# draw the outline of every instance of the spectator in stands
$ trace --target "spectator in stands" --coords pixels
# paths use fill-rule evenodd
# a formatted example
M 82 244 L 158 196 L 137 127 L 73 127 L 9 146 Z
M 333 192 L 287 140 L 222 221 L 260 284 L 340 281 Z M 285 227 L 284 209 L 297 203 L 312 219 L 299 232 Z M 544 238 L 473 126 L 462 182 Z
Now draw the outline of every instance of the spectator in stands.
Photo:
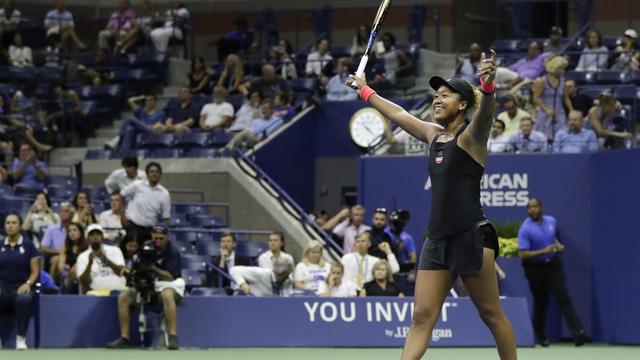
M 354 252 L 346 252 L 340 261 L 344 267 L 344 278 L 355 284 L 358 290 L 362 289 L 365 283 L 373 280 L 373 271 L 374 265 L 381 259 L 376 257 L 372 256 L 367 253 L 371 244 L 369 232 L 365 232 L 356 236 Z M 397 273 L 400 269 L 398 262 L 390 247 L 387 243 L 380 243 L 379 248 L 386 253 L 387 259 L 391 266 L 392 273 Z
M 117 149 L 119 154 L 129 154 L 135 147 L 136 138 L 139 133 L 160 133 L 164 131 L 164 123 L 166 116 L 165 112 L 157 106 L 157 98 L 154 94 L 135 96 L 128 99 L 128 105 L 134 114 L 135 118 L 124 120 L 117 136 L 105 142 L 105 147 L 113 149 Z M 144 99 L 144 106 L 140 103 Z
M 74 209 L 72 204 L 68 202 L 64 202 L 60 205 L 59 216 L 60 222 L 49 226 L 44 234 L 40 243 L 40 250 L 44 257 L 44 266 L 47 270 L 47 264 L 49 264 L 48 270 L 50 274 L 56 274 L 59 261 L 60 252 L 64 244 L 65 239 L 67 235 L 68 228 L 74 215 Z
M 126 235 L 120 243 L 120 248 L 123 254 L 125 261 L 125 268 L 132 268 L 133 264 L 134 255 L 136 255 L 140 246 L 137 241 L 135 237 L 133 236 Z
M 363 224 L 366 210 L 362 205 L 355 205 L 350 209 L 346 208 L 342 210 L 328 221 L 322 228 L 327 231 L 331 231 L 337 236 L 342 239 L 343 249 L 344 253 L 350 253 L 355 243 L 356 236 L 361 234 L 371 229 L 368 225 Z
M 79 223 L 71 223 L 68 227 L 67 235 L 63 246 L 60 251 L 58 264 L 56 272 L 51 274 L 53 279 L 58 280 L 58 274 L 62 275 L 64 279 L 61 284 L 64 293 L 77 294 L 79 290 L 78 287 L 78 278 L 76 268 L 77 259 L 80 254 L 87 250 L 88 245 L 84 235 L 84 228 Z
M 567 94 L 564 93 L 564 72 L 569 63 L 564 57 L 556 56 L 549 59 L 545 65 L 547 73 L 545 77 L 537 78 L 534 82 L 532 87 L 533 103 L 537 106 L 535 125 L 535 130 L 543 133 L 550 142 L 553 139 L 558 130 L 566 127 L 566 116 L 564 106 L 571 109 L 572 105 Z
M 36 199 L 27 213 L 24 220 L 22 230 L 31 234 L 33 240 L 34 236 L 39 239 L 50 226 L 60 223 L 60 218 L 51 208 L 51 199 L 43 192 L 41 192 L 36 195 Z
M 258 257 L 258 266 L 269 269 L 273 269 L 273 265 L 276 259 L 285 258 L 293 262 L 295 261 L 292 256 L 284 251 L 285 240 L 284 233 L 276 231 L 269 235 L 268 244 L 269 249 L 263 253 Z
M 154 11 L 152 3 L 148 0 L 143 0 L 140 4 L 135 24 L 133 28 L 123 39 L 116 47 L 116 53 L 125 54 L 129 52 L 137 46 L 143 39 L 150 39 L 150 32 L 159 25 L 160 17 L 158 13 Z
M 327 68 L 332 67 L 333 58 L 329 52 L 330 46 L 328 38 L 320 38 L 316 44 L 316 51 L 310 53 L 307 57 L 305 68 L 305 72 L 308 77 L 314 77 L 319 79 L 320 83 L 325 84 L 328 82 L 327 74 L 328 74 L 332 71 Z
M 38 281 L 40 270 L 40 254 L 32 243 L 24 239 L 21 233 L 21 219 L 19 213 L 11 211 L 5 218 L 4 225 L 7 236 L 1 244 L 0 257 L 0 312 L 16 312 L 16 349 L 21 350 L 27 349 L 26 338 L 28 326 L 32 315 L 33 306 L 32 301 L 32 286 Z
M 245 294 L 249 294 L 260 297 L 265 296 L 288 296 L 292 294 L 293 288 L 293 282 L 290 276 L 294 269 L 294 263 L 286 258 L 282 257 L 275 260 L 273 265 L 273 269 L 249 266 L 235 266 L 230 270 L 230 274 L 238 286 Z
M 544 69 L 545 58 L 546 59 L 550 53 L 544 53 L 541 44 L 536 41 L 532 41 L 529 45 L 527 55 L 519 60 L 508 68 L 500 67 L 498 68 L 496 76 L 496 82 L 499 84 L 509 84 L 514 85 L 519 83 L 526 79 L 531 80 L 535 79 L 541 75 Z
M 563 33 L 563 29 L 558 26 L 553 26 L 550 31 L 549 39 L 545 42 L 544 49 L 545 52 L 552 53 L 558 55 L 560 54 L 564 44 L 562 43 Z
M 111 290 L 124 289 L 126 284 L 126 280 L 122 275 L 124 267 L 124 258 L 122 253 L 117 246 L 108 245 L 103 243 L 105 233 L 102 227 L 98 224 L 91 224 L 86 231 L 89 248 L 77 256 L 76 267 L 79 281 L 82 287 L 83 293 L 89 292 L 98 295 L 108 295 Z
M 323 245 L 319 242 L 314 240 L 307 243 L 304 248 L 302 256 L 302 261 L 296 265 L 294 274 L 295 288 L 309 290 L 316 292 L 320 283 L 324 281 L 329 276 L 330 270 L 330 264 L 324 261 L 323 256 Z
M 241 93 L 246 95 L 248 90 L 244 84 L 244 68 L 241 60 L 239 56 L 235 54 L 229 54 L 225 60 L 224 67 L 219 79 L 218 80 L 217 85 L 225 89 L 230 93 Z
M 252 90 L 245 101 L 236 113 L 235 118 L 231 126 L 228 130 L 230 132 L 238 132 L 250 129 L 253 121 L 262 118 L 260 103 L 261 105 L 262 98 L 260 92 L 256 90 Z
M 26 67 L 33 67 L 33 60 L 31 47 L 24 45 L 21 34 L 16 32 L 13 39 L 13 44 L 9 48 L 9 64 L 15 67 L 23 68 Z
M 239 17 L 235 19 L 235 29 L 231 31 L 218 41 L 218 51 L 219 61 L 225 59 L 228 54 L 233 53 L 241 55 L 246 53 L 254 43 L 254 30 L 249 27 L 247 20 L 243 17 Z
M 390 235 L 385 230 L 388 224 L 387 212 L 386 208 L 377 208 L 374 212 L 371 222 L 370 236 L 371 242 L 371 246 L 368 250 L 368 254 L 382 259 L 386 259 L 386 253 L 379 248 L 380 243 L 388 243 L 394 253 L 397 254 L 397 249 L 393 244 Z
M 520 123 L 523 118 L 531 118 L 531 115 L 526 111 L 518 107 L 515 99 L 512 95 L 508 94 L 502 98 L 502 106 L 504 111 L 500 113 L 497 117 L 497 119 L 502 121 L 505 125 L 504 135 L 508 137 L 514 134 L 519 131 L 520 127 Z
M 184 4 L 177 0 L 173 0 L 170 2 L 170 6 L 165 15 L 164 25 L 151 31 L 151 37 L 156 49 L 160 53 L 166 53 L 170 41 L 173 37 L 181 41 L 183 39 L 185 27 L 190 20 L 190 16 L 189 12 Z
M 44 21 L 44 26 L 46 30 L 47 37 L 56 36 L 60 38 L 63 47 L 69 48 L 71 40 L 75 44 L 78 49 L 83 50 L 87 49 L 87 47 L 78 37 L 75 30 L 75 25 L 73 15 L 65 7 L 64 0 L 56 0 L 56 8 L 48 12 Z
M 213 101 L 210 103 L 202 107 L 199 119 L 199 126 L 203 131 L 208 132 L 226 128 L 233 122 L 234 112 L 233 105 L 226 101 L 227 95 L 227 91 L 224 87 L 217 85 L 213 91 Z
M 267 61 L 264 57 L 259 44 L 255 42 L 249 45 L 250 46 L 243 59 L 245 71 L 245 75 L 249 78 L 256 78 L 262 75 L 262 68 Z
M 329 81 L 326 90 L 327 94 L 326 99 L 329 101 L 347 101 L 356 100 L 358 96 L 357 92 L 352 89 L 348 86 L 345 83 L 349 76 L 350 59 L 345 57 L 338 59 L 335 74 Z
M 13 39 L 21 20 L 21 12 L 15 8 L 14 0 L 3 0 L 3 7 L 0 11 L 0 47 L 4 48 L 8 42 L 9 42 Z
M 227 274 L 229 274 L 231 269 L 236 266 L 249 266 L 253 264 L 250 257 L 241 254 L 237 254 L 235 250 L 237 243 L 235 234 L 231 232 L 226 232 L 220 235 L 220 256 L 213 256 L 212 262 Z M 222 278 L 222 285 L 229 295 L 233 292 L 230 286 L 230 281 L 226 278 Z M 218 286 L 218 283 L 213 285 Z
M 610 93 L 604 93 L 598 97 L 599 104 L 591 108 L 588 113 L 591 124 L 598 137 L 602 139 L 603 147 L 607 149 L 615 149 L 625 147 L 625 143 L 632 139 L 633 135 L 627 129 L 627 120 L 621 115 L 622 107 Z
M 53 34 L 47 37 L 47 46 L 44 54 L 45 58 L 45 62 L 44 66 L 48 68 L 57 69 L 62 69 L 62 61 L 60 53 L 61 47 L 60 36 L 56 34 Z
M 126 156 L 122 159 L 121 164 L 122 168 L 115 170 L 109 175 L 105 181 L 105 188 L 109 194 L 113 194 L 115 192 L 120 193 L 129 185 L 138 180 L 146 180 L 146 175 L 144 171 L 139 169 L 138 159 L 134 156 Z
M 277 61 L 277 65 L 280 70 L 280 75 L 284 80 L 294 79 L 298 77 L 295 61 L 293 58 L 295 54 L 292 46 L 290 42 L 286 39 L 280 39 L 278 48 L 276 50 L 276 54 L 275 58 Z
M 283 92 L 291 94 L 291 89 L 289 85 L 285 80 L 278 76 L 276 76 L 275 68 L 269 64 L 262 65 L 262 77 L 251 82 L 250 88 L 259 92 L 263 98 L 268 98 L 273 99 L 278 92 Z
M 341 263 L 331 264 L 329 276 L 324 280 L 326 281 L 320 283 L 318 288 L 317 295 L 321 297 L 355 297 L 357 294 L 357 290 L 355 284 L 348 279 L 344 279 L 344 267 Z
M 145 169 L 147 180 L 137 180 L 122 190 L 121 193 L 127 202 L 126 214 L 127 222 L 125 225 L 126 231 L 136 237 L 140 244 L 149 239 L 150 235 L 150 228 L 157 223 L 159 219 L 168 224 L 171 211 L 171 202 L 170 195 L 167 189 L 160 184 L 162 173 L 162 169 L 161 165 L 155 162 L 150 162 Z
M 596 135 L 593 130 L 583 128 L 583 116 L 581 112 L 573 110 L 569 113 L 568 122 L 568 128 L 559 130 L 555 136 L 553 144 L 553 151 L 556 153 L 576 153 L 593 152 L 598 150 L 598 143 Z
M 180 88 L 178 101 L 170 101 L 165 109 L 166 117 L 165 124 L 158 129 L 162 132 L 182 134 L 190 130 L 197 122 L 200 112 L 200 106 L 194 103 L 189 85 L 184 85 Z
M 396 38 L 392 33 L 387 32 L 382 36 L 382 40 L 384 51 L 381 53 L 375 54 L 374 58 L 380 57 L 384 62 L 384 74 L 379 74 L 375 76 L 373 81 L 368 85 L 375 89 L 384 89 L 392 87 L 395 83 L 398 77 L 407 77 L 413 75 L 415 71 L 414 65 L 412 59 L 402 50 L 396 48 Z
M 136 21 L 136 14 L 130 7 L 129 0 L 119 0 L 118 5 L 118 10 L 112 13 L 105 29 L 99 32 L 98 37 L 98 49 L 104 49 L 108 52 L 110 52 L 114 44 L 120 44 L 134 28 Z
M 273 103 L 269 98 L 262 101 L 261 107 L 262 117 L 253 121 L 250 129 L 246 129 L 236 134 L 228 143 L 225 148 L 230 150 L 240 148 L 243 144 L 249 148 L 254 146 L 277 130 L 283 123 L 282 119 L 274 115 L 274 107 Z
M 400 264 L 416 264 L 416 252 L 415 243 L 413 237 L 404 230 L 409 220 L 410 216 L 409 212 L 405 210 L 394 210 L 391 215 L 389 224 L 385 230 L 391 238 L 393 246 L 398 249 L 399 257 L 398 259 Z
M 394 283 L 391 267 L 387 260 L 379 260 L 374 265 L 372 271 L 372 280 L 364 284 L 363 288 L 359 292 L 360 297 L 384 296 L 391 297 L 404 297 L 404 295 L 400 288 Z
M 20 146 L 18 157 L 14 159 L 12 166 L 12 177 L 14 181 L 14 186 L 42 190 L 44 187 L 44 180 L 46 176 L 46 168 L 44 163 L 38 160 L 35 152 L 32 146 L 25 143 Z
M 456 57 L 456 68 L 454 73 L 454 77 L 462 79 L 472 84 L 476 84 L 479 82 L 479 78 L 477 74 L 481 59 L 482 49 L 479 44 L 474 42 L 469 47 L 469 54 L 466 58 L 464 55 L 460 54 Z
M 295 109 L 291 105 L 289 94 L 282 92 L 276 94 L 274 101 L 274 115 L 275 117 L 283 119 L 283 121 L 287 121 L 292 118 L 295 114 Z
M 98 222 L 88 195 L 85 191 L 82 190 L 77 192 L 74 198 L 73 203 L 76 210 L 71 222 L 75 222 L 81 224 L 84 228 L 88 228 L 89 225 L 94 224 Z
M 27 142 L 33 146 L 38 152 L 47 152 L 53 150 L 52 146 L 40 143 L 34 136 L 34 131 L 32 127 L 19 120 L 12 114 L 11 105 L 4 95 L 0 93 L 0 140 L 4 143 L 3 147 L 6 150 L 12 149 L 22 143 Z
M 366 49 L 371 31 L 371 27 L 368 25 L 360 25 L 353 39 L 352 45 L 350 53 L 352 58 L 357 58 L 361 57 L 364 53 Z
M 83 64 L 78 65 L 78 72 L 86 85 L 97 86 L 110 83 L 115 77 L 114 71 L 112 70 L 114 65 L 111 62 L 110 50 L 106 48 L 100 48 L 96 54 L 95 64 L 91 67 Z
M 618 55 L 611 69 L 625 71 L 631 71 L 638 70 L 640 65 L 639 58 L 639 54 L 636 49 L 637 33 L 634 29 L 627 29 L 624 33 L 622 43 L 615 48 L 615 53 Z
M 191 66 L 191 70 L 188 76 L 192 95 L 211 94 L 211 88 L 210 84 L 211 76 L 207 72 L 205 63 L 203 58 L 199 56 L 192 57 Z
M 591 29 L 585 34 L 586 41 L 586 45 L 583 50 L 578 63 L 575 69 L 577 71 L 596 71 L 606 69 L 608 58 L 608 49 L 602 45 L 602 35 L 597 29 Z
M 506 126 L 502 120 L 498 119 L 494 119 L 491 130 L 489 140 L 488 138 L 487 148 L 489 153 L 503 153 L 508 151 L 508 147 L 509 137 L 504 134 Z
M 522 118 L 520 126 L 521 131 L 511 136 L 509 140 L 509 147 L 511 151 L 522 154 L 526 153 L 543 152 L 547 151 L 548 138 L 543 133 L 533 130 L 533 122 L 531 118 Z
M 310 215 L 311 218 L 315 221 L 316 225 L 322 228 L 327 222 L 329 219 L 329 214 L 323 209 L 321 210 L 316 212 Z
M 169 227 L 165 224 L 157 224 L 151 231 L 152 239 L 155 246 L 156 255 L 154 264 L 148 270 L 156 277 L 155 290 L 162 305 L 168 336 L 168 342 L 167 347 L 171 350 L 177 350 L 179 346 L 179 340 L 177 334 L 177 318 L 176 305 L 180 303 L 185 291 L 185 282 L 181 275 L 181 256 L 177 246 L 169 238 Z M 125 348 L 130 346 L 130 308 L 135 304 L 138 293 L 135 288 L 128 288 L 121 292 L 118 298 L 118 310 L 120 330 L 120 338 L 108 344 L 108 348 Z
M 123 234 L 123 217 L 125 217 L 124 206 L 124 198 L 117 192 L 113 192 L 110 196 L 110 204 L 111 208 L 102 212 L 98 217 L 98 222 L 105 230 L 105 239 L 110 241 L 118 245 L 122 238 Z
M 579 111 L 586 115 L 592 106 L 593 102 L 589 97 L 579 93 L 578 89 L 574 80 L 568 79 L 565 82 L 564 92 L 568 97 L 571 104 L 571 108 L 565 107 L 565 113 L 570 113 L 571 109 Z

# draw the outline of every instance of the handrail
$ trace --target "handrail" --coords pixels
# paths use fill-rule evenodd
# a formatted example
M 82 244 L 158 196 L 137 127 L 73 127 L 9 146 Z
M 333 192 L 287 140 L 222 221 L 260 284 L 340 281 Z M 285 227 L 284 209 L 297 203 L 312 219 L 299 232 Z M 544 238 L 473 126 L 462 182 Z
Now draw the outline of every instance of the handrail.
M 575 35 L 571 37 L 569 41 L 561 48 L 558 55 L 563 55 L 569 47 L 571 47 L 579 37 L 580 37 L 590 28 L 591 24 L 590 22 L 587 22 Z

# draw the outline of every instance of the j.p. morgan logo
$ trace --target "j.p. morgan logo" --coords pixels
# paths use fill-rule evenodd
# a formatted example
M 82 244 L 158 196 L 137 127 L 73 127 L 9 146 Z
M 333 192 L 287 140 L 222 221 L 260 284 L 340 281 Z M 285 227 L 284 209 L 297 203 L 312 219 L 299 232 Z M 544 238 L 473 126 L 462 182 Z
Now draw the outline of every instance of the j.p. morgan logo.
M 395 329 L 391 329 L 385 330 L 385 336 L 392 338 L 401 339 L 405 339 L 408 335 L 410 327 L 406 326 L 399 326 Z M 433 342 L 437 342 L 441 339 L 448 339 L 453 338 L 453 329 L 433 329 L 431 339 Z
M 525 207 L 529 200 L 528 179 L 528 173 L 495 173 L 491 174 L 484 174 L 481 180 L 480 188 L 481 190 L 480 198 L 482 206 L 493 207 Z M 431 189 L 431 179 L 429 177 L 425 185 L 427 191 Z

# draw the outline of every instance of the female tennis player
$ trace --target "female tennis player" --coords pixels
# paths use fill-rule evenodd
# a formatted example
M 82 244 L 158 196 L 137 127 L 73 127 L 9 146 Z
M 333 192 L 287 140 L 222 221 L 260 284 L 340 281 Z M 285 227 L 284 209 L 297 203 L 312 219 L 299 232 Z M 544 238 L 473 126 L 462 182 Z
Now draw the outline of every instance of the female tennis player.
M 514 332 L 501 307 L 494 264 L 498 251 L 497 235 L 493 227 L 487 220 L 480 202 L 480 183 L 487 157 L 487 142 L 490 132 L 495 104 L 495 96 L 496 52 L 491 50 L 492 56 L 488 60 L 483 53 L 478 73 L 481 80 L 480 94 L 477 106 L 473 88 L 465 81 L 457 79 L 446 80 L 437 76 L 431 78 L 428 84 L 436 91 L 432 105 L 436 124 L 424 122 L 416 118 L 399 106 L 376 94 L 367 84 L 363 77 L 350 76 L 349 85 L 355 82 L 361 98 L 416 138 L 429 144 L 429 169 L 432 185 L 432 204 L 429 228 L 430 236 L 423 247 L 418 267 L 415 295 L 415 309 L 410 330 L 403 350 L 402 359 L 420 359 L 427 349 L 434 325 L 440 313 L 444 301 L 455 279 L 460 275 L 482 319 L 493 334 L 501 360 L 517 359 Z M 469 125 L 464 121 L 467 114 L 472 116 Z

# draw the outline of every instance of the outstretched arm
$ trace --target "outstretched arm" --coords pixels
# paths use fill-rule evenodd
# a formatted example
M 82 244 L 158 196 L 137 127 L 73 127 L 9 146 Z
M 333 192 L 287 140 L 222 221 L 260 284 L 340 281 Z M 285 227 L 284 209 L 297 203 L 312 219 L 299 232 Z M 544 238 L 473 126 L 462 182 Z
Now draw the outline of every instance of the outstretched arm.
M 486 144 L 488 140 L 492 124 L 495 107 L 495 90 L 490 93 L 483 91 L 479 102 L 478 107 L 468 128 L 474 143 L 479 144 L 486 148 Z M 478 72 L 481 79 L 487 86 L 491 86 L 494 81 L 496 73 L 496 53 L 492 48 L 491 53 L 491 58 L 486 59 L 484 53 L 482 53 L 481 62 Z

